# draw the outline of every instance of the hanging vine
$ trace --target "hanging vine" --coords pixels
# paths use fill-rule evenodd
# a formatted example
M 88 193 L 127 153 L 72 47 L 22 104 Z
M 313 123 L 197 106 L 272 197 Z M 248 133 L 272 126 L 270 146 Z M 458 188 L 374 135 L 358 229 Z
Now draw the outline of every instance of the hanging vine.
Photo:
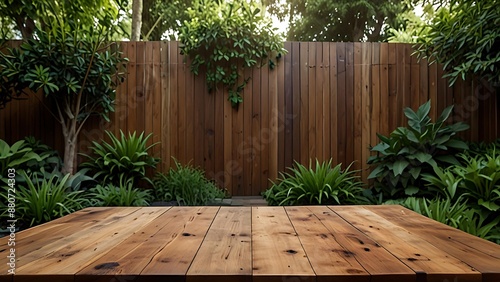
M 273 69 L 277 61 L 285 52 L 283 38 L 272 25 L 270 19 L 265 18 L 261 10 L 255 2 L 240 1 L 204 0 L 193 1 L 193 6 L 186 11 L 190 20 L 183 23 L 180 29 L 181 53 L 187 55 L 191 58 L 190 71 L 198 76 L 201 69 L 205 69 L 207 86 L 210 92 L 219 85 L 223 85 L 228 91 L 228 99 L 233 107 L 237 107 L 243 101 L 242 92 L 250 78 L 245 76 L 242 80 L 243 68 L 251 68 L 259 64 L 268 66 Z

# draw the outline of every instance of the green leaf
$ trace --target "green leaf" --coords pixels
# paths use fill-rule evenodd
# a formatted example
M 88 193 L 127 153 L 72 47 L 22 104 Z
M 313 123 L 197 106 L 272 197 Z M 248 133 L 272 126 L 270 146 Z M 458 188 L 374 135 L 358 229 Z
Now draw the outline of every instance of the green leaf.
M 414 155 L 417 160 L 422 163 L 426 163 L 434 157 L 430 154 L 423 152 L 419 152 Z
M 408 167 L 409 163 L 408 161 L 404 160 L 397 160 L 394 164 L 392 170 L 394 171 L 394 175 L 396 175 L 397 176 L 402 174 L 404 170 Z
M 405 191 L 404 189 L 406 195 L 411 196 L 417 194 L 419 192 L 419 188 L 418 187 L 410 186 L 406 188 L 405 187 Z
M 491 211 L 496 211 L 500 210 L 500 206 L 493 202 L 482 200 L 484 199 L 479 199 L 478 202 L 479 205 L 484 207 Z
M 368 177 L 368 179 L 373 179 L 379 177 L 384 171 L 384 170 L 383 166 L 378 166 L 374 169 L 373 170 Z

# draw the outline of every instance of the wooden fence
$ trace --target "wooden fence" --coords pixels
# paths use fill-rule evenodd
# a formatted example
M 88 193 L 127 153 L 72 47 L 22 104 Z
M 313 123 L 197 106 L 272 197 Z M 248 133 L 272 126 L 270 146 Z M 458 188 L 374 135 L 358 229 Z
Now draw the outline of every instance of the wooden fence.
M 87 152 L 91 140 L 99 140 L 104 137 L 104 130 L 110 130 L 117 134 L 120 130 L 153 133 L 152 142 L 160 142 L 151 152 L 162 159 L 157 171 L 166 171 L 173 165 L 173 156 L 183 164 L 190 163 L 205 170 L 207 175 L 234 195 L 257 195 L 270 186 L 269 179 L 274 179 L 295 161 L 308 165 L 310 159 L 327 160 L 332 158 L 334 164 L 342 163 L 344 167 L 355 161 L 353 167 L 361 170 L 364 180 L 369 173 L 366 161 L 370 154 L 368 147 L 379 143 L 375 133 L 388 134 L 397 127 L 407 124 L 402 109 L 407 106 L 415 109 L 427 100 L 432 99 L 431 117 L 435 118 L 446 106 L 456 104 L 452 121 L 466 121 L 472 128 L 461 136 L 472 141 L 496 139 L 498 131 L 497 97 L 483 85 L 459 81 L 451 89 L 442 77 L 442 69 L 434 64 L 429 67 L 426 61 L 419 61 L 412 55 L 412 46 L 405 44 L 371 43 L 350 43 L 286 42 L 285 46 L 288 51 L 273 71 L 266 66 L 247 71 L 244 75 L 252 77 L 243 93 L 244 101 L 238 110 L 233 109 L 222 90 L 208 94 L 203 76 L 197 77 L 191 74 L 184 57 L 179 55 L 178 42 L 122 42 L 123 52 L 129 59 L 127 80 L 117 90 L 116 109 L 111 123 L 91 119 L 81 134 L 79 144 L 80 152 Z M 10 142 L 32 135 L 62 151 L 63 146 L 60 128 L 37 100 L 32 98 L 25 101 L 14 101 L 0 112 L 0 137 Z

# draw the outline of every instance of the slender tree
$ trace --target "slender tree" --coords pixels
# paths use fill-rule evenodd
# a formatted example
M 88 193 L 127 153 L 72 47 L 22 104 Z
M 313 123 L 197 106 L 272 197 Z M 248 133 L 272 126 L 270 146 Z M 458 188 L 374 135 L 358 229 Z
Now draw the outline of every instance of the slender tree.
M 114 110 L 115 86 L 121 81 L 122 75 L 119 68 L 125 61 L 120 55 L 117 47 L 106 44 L 105 28 L 101 26 L 86 28 L 77 23 L 66 23 L 59 17 L 47 30 L 36 30 L 37 38 L 27 40 L 18 48 L 8 50 L 5 54 L 0 52 L 0 78 L 2 82 L 0 86 L 0 108 L 13 98 L 26 95 L 30 96 L 39 91 L 44 94 L 48 102 L 45 106 L 60 124 L 62 129 L 65 147 L 62 173 L 74 173 L 78 135 L 85 123 L 91 115 L 98 115 L 108 120 L 108 114 Z
M 132 13 L 132 22 L 131 41 L 139 41 L 141 37 L 142 16 L 143 8 L 143 0 L 133 0 Z

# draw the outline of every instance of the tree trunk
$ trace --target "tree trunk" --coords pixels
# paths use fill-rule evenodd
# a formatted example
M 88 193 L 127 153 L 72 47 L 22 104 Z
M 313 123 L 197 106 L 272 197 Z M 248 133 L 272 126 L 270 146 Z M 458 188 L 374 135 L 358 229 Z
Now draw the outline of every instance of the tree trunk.
M 27 18 L 27 16 L 19 15 L 15 17 L 16 24 L 18 28 L 21 32 L 23 38 L 25 39 L 29 39 L 33 38 L 33 33 L 35 29 L 35 24 L 33 19 Z
M 68 173 L 73 175 L 75 173 L 76 155 L 77 142 L 76 127 L 77 123 L 70 122 L 67 128 L 64 123 L 62 126 L 65 147 L 64 148 L 64 154 L 62 172 L 64 174 L 68 174 Z
M 139 41 L 141 32 L 142 20 L 143 0 L 133 0 L 132 13 L 132 24 L 131 41 Z

